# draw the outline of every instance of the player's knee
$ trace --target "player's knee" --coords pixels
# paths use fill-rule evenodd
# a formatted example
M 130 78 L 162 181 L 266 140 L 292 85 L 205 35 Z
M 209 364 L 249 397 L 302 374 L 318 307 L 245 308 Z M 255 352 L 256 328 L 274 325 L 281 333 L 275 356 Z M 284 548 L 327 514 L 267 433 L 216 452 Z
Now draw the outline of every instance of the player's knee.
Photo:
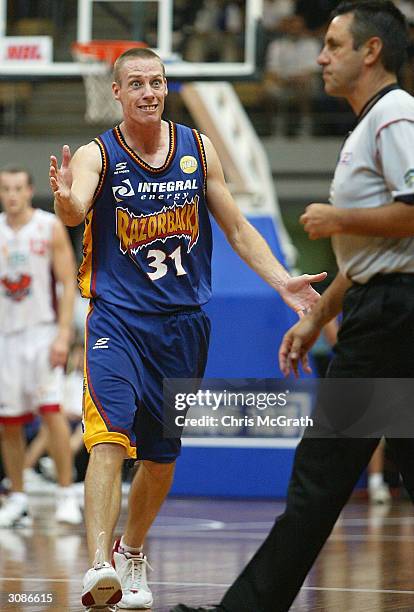
M 175 467 L 175 462 L 167 463 L 159 463 L 152 461 L 146 460 L 142 460 L 142 466 L 150 473 L 152 477 L 158 480 L 164 480 L 172 477 Z
M 126 457 L 126 452 L 125 447 L 119 444 L 111 443 L 101 443 L 93 446 L 90 451 L 90 462 L 97 462 L 103 465 L 103 466 L 108 465 L 106 466 L 117 464 L 120 466 Z

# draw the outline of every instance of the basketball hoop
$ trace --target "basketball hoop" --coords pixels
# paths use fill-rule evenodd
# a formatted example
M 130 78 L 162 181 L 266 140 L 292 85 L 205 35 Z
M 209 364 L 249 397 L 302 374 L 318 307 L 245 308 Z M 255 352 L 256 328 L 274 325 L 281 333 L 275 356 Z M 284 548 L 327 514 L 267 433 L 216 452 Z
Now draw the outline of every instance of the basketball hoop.
M 72 53 L 77 61 L 84 64 L 99 63 L 105 67 L 105 71 L 90 72 L 83 74 L 86 98 L 86 106 L 85 121 L 91 124 L 100 123 L 116 123 L 121 119 L 122 113 L 120 105 L 113 97 L 111 88 L 112 82 L 112 68 L 115 61 L 123 52 L 134 47 L 148 47 L 142 42 L 119 40 L 95 40 L 85 43 L 76 42 L 72 44 Z

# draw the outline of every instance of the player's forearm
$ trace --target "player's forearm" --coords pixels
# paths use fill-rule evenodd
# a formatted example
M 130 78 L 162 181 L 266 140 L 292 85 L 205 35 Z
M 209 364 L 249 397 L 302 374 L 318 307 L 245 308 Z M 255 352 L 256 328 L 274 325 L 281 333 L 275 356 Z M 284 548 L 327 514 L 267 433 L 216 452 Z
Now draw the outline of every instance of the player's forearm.
M 334 280 L 322 295 L 313 308 L 309 316 L 313 319 L 317 326 L 321 329 L 342 311 L 343 300 L 345 292 L 352 284 L 350 280 L 345 277 L 340 273 L 338 273 Z
M 54 209 L 56 214 L 66 226 L 73 227 L 78 225 L 84 221 L 88 208 L 86 204 L 81 202 L 71 191 L 69 198 L 55 197 L 54 202 Z
M 337 209 L 339 217 L 340 229 L 339 233 L 344 234 L 348 234 L 383 237 L 406 237 L 414 235 L 414 206 L 409 205 L 402 202 L 394 202 L 383 206 L 366 209 L 359 208 L 349 209 Z
M 260 234 L 247 220 L 243 219 L 240 224 L 228 237 L 229 242 L 235 251 L 245 262 L 252 269 L 271 286 L 278 291 L 284 288 L 288 279 L 290 278 L 290 274 L 274 256 L 266 242 Z

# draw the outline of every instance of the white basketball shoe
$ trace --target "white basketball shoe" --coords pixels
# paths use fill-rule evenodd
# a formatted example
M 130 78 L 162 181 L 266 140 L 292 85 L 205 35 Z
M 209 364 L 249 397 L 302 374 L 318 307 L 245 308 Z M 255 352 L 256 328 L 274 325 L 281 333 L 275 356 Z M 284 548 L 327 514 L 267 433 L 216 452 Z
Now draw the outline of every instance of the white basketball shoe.
M 101 532 L 98 539 L 98 547 L 95 557 L 93 566 L 86 572 L 83 582 L 82 603 L 86 608 L 86 612 L 91 612 L 95 610 L 105 610 L 112 612 L 116 610 L 116 605 L 120 600 L 122 596 L 122 592 L 121 583 L 115 570 L 110 563 L 104 561 L 104 556 L 102 544 L 102 540 L 103 532 Z
M 112 552 L 112 562 L 120 579 L 122 587 L 122 599 L 118 603 L 118 608 L 129 609 L 150 609 L 153 604 L 153 598 L 152 593 L 147 583 L 146 570 L 147 565 L 151 569 L 146 557 L 142 552 L 138 554 L 133 554 L 123 551 L 120 545 L 120 540 L 116 540 Z
M 82 521 L 82 515 L 76 494 L 71 485 L 67 487 L 58 487 L 56 494 L 56 507 L 55 518 L 57 522 L 66 523 L 73 525 L 79 525 Z
M 28 510 L 27 495 L 20 493 L 11 493 L 5 499 L 0 509 L 0 528 L 14 528 L 27 527 L 32 525 L 32 518 Z

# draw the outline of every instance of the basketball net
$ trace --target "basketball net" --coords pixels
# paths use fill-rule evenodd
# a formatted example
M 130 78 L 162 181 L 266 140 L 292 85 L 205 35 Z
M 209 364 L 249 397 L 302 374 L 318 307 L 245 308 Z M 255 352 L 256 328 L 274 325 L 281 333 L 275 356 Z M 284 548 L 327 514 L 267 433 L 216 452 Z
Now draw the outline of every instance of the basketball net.
M 85 89 L 86 104 L 85 121 L 90 124 L 104 124 L 108 123 L 115 124 L 122 119 L 122 111 L 120 103 L 114 97 L 112 91 L 112 84 L 113 80 L 112 73 L 114 61 L 125 51 L 133 47 L 146 47 L 146 43 L 130 41 L 96 40 L 88 43 L 73 43 L 72 50 L 75 59 L 81 63 L 88 64 L 95 64 L 100 63 L 105 70 L 94 73 L 89 71 L 82 75 Z

